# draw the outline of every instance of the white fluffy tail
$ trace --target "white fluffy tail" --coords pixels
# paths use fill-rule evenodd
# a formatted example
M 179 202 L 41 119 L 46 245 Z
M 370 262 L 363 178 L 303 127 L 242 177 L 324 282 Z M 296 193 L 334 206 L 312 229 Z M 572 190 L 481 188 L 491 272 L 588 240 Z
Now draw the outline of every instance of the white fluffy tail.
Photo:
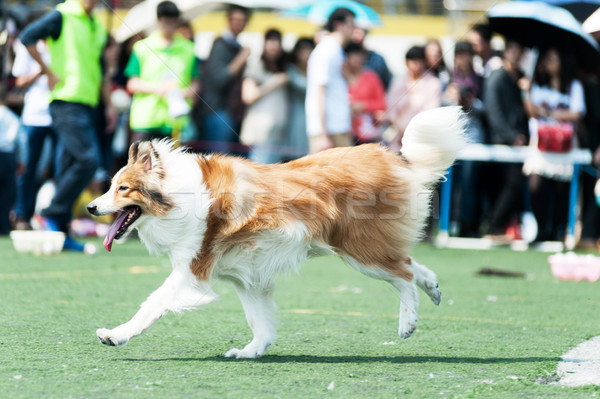
M 443 107 L 421 112 L 412 119 L 405 131 L 402 141 L 402 153 L 414 166 L 416 172 L 422 175 L 422 183 L 431 184 L 439 180 L 453 163 L 459 152 L 467 143 L 464 133 L 465 129 L 466 117 L 459 106 Z

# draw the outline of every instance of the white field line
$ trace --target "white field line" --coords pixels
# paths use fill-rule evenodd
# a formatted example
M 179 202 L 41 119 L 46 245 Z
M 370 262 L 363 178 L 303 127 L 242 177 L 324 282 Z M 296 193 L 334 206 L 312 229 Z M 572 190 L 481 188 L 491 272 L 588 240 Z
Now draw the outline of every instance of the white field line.
M 21 279 L 45 279 L 64 278 L 81 277 L 101 275 L 126 274 L 154 274 L 168 271 L 168 269 L 157 266 L 132 266 L 128 268 L 112 269 L 77 269 L 61 271 L 37 272 L 11 273 L 0 273 L 0 280 Z
M 562 361 L 558 363 L 557 373 L 559 380 L 554 384 L 566 386 L 600 385 L 600 335 L 582 343 L 562 356 Z

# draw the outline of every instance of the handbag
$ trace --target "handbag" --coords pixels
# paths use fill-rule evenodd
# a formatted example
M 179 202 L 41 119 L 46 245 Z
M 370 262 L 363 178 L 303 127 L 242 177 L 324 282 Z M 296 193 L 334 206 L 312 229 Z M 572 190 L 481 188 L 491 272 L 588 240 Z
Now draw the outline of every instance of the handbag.
M 573 147 L 574 131 L 574 124 L 567 122 L 561 122 L 554 120 L 538 120 L 538 141 L 537 146 L 540 151 L 545 152 L 565 153 L 570 151 Z

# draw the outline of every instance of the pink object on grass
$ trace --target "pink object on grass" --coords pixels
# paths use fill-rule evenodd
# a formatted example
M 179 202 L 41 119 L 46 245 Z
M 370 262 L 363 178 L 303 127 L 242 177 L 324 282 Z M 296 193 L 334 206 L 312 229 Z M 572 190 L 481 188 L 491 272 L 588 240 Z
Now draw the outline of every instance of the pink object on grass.
M 565 254 L 559 253 L 549 256 L 548 260 L 550 263 L 552 274 L 557 278 L 561 280 L 572 281 L 579 281 L 586 280 L 592 282 L 597 281 L 600 277 L 600 258 L 592 255 L 578 255 L 572 252 L 570 252 Z

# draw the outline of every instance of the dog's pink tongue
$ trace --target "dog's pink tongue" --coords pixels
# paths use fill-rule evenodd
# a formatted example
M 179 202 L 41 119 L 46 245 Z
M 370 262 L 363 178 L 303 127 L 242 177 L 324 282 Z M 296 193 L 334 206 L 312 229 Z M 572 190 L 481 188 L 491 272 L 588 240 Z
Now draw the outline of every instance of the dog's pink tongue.
M 119 229 L 125 221 L 128 214 L 128 212 L 124 211 L 119 214 L 116 219 L 110 227 L 104 241 L 104 246 L 106 250 L 110 252 L 112 247 L 112 243 Z

